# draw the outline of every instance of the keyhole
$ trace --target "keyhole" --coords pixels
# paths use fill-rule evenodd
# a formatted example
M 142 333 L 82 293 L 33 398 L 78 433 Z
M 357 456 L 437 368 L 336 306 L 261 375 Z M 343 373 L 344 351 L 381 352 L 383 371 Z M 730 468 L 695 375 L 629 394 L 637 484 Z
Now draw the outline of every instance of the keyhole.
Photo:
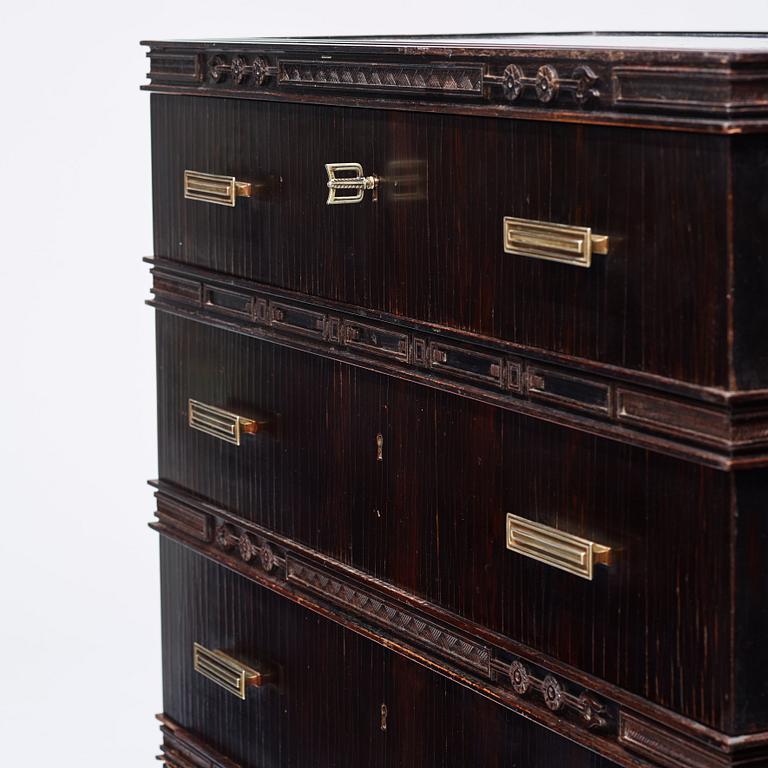
M 383 461 L 383 444 L 384 442 L 383 435 L 380 433 L 376 435 L 376 455 L 377 461 Z
M 386 704 L 382 702 L 380 710 L 381 714 L 380 727 L 382 731 L 387 731 L 387 722 L 388 710 Z

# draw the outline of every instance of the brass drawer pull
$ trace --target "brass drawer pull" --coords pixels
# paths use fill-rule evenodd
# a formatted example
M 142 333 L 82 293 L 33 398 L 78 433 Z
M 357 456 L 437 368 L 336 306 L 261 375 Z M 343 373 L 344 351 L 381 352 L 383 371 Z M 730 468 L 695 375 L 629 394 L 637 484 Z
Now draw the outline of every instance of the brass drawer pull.
M 254 434 L 262 430 L 267 422 L 263 420 L 251 419 L 189 398 L 188 405 L 188 424 L 192 428 L 232 444 L 239 446 L 242 434 Z
M 271 672 L 265 669 L 256 669 L 239 661 L 219 650 L 209 650 L 198 643 L 194 643 L 193 654 L 194 670 L 240 699 L 245 700 L 248 687 L 262 687 L 272 678 Z
M 611 548 L 511 514 L 507 514 L 506 528 L 507 549 L 589 580 L 593 579 L 593 565 L 598 564 L 609 564 L 611 560 Z
M 507 216 L 503 220 L 503 237 L 504 249 L 506 253 L 553 261 L 583 267 L 590 267 L 592 254 L 608 254 L 608 236 L 593 234 L 591 228 L 522 219 Z
M 332 163 L 324 165 L 328 176 L 327 186 L 328 190 L 328 196 L 326 201 L 328 205 L 357 203 L 363 201 L 365 190 L 374 190 L 374 196 L 380 180 L 376 175 L 364 176 L 362 166 L 357 163 Z M 350 175 L 337 176 L 339 172 Z
M 184 197 L 188 199 L 231 207 L 235 206 L 237 197 L 252 197 L 252 184 L 248 182 L 238 181 L 235 177 L 203 173 L 189 170 L 184 170 Z

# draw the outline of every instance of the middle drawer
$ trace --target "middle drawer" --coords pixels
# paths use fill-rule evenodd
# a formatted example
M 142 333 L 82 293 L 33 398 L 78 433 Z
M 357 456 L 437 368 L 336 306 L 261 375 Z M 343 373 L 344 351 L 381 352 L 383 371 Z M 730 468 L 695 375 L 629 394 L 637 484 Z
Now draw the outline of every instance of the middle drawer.
M 243 519 L 389 583 L 460 616 L 462 620 L 497 633 L 713 727 L 722 727 L 728 671 L 719 662 L 729 637 L 729 573 L 728 474 L 539 421 L 456 396 L 160 313 L 158 319 L 160 478 L 211 501 Z M 596 566 L 584 579 L 543 560 L 574 561 L 601 554 L 589 550 L 589 542 L 611 548 L 613 564 Z M 224 414 L 193 405 L 194 427 L 189 427 L 190 400 L 224 410 Z M 240 428 L 239 444 L 211 433 Z M 700 509 L 723 509 L 701 526 Z M 235 425 L 232 413 L 246 420 Z

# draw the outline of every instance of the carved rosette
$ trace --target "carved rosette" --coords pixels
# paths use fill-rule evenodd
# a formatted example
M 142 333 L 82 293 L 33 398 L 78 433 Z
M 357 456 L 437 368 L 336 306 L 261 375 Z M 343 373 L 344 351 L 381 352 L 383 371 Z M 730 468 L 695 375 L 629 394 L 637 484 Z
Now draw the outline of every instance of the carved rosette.
M 245 562 L 249 562 L 259 553 L 259 549 L 248 534 L 244 532 L 241 535 L 238 541 L 238 548 L 241 559 Z
M 266 59 L 260 56 L 248 57 L 241 54 L 233 55 L 230 59 L 220 53 L 209 58 L 207 65 L 207 71 L 211 82 L 217 84 L 229 81 L 238 86 L 250 85 L 255 86 L 261 86 L 270 75 L 271 71 Z
M 599 78 L 587 65 L 579 65 L 565 78 L 553 64 L 540 65 L 534 73 L 526 75 L 525 71 L 519 64 L 509 64 L 501 76 L 489 76 L 487 80 L 493 84 L 500 84 L 507 101 L 514 102 L 527 95 L 534 95 L 539 103 L 546 105 L 556 102 L 563 93 L 568 93 L 580 107 L 600 96 L 597 87 Z
M 518 661 L 514 661 L 510 666 L 509 675 L 511 684 L 514 691 L 520 695 L 525 695 L 530 688 L 530 680 L 528 671 L 522 663 Z
M 582 690 L 578 696 L 569 692 L 563 682 L 545 670 L 540 670 L 540 677 L 523 661 L 516 659 L 507 665 L 495 661 L 493 665 L 497 672 L 506 671 L 512 690 L 521 697 L 526 696 L 532 692 L 539 692 L 544 704 L 551 712 L 561 712 L 570 711 L 576 714 L 588 729 L 602 729 L 609 725 L 607 710 L 604 704 L 592 696 L 588 691 Z
M 536 94 L 539 100 L 543 103 L 548 103 L 556 99 L 560 88 L 560 82 L 557 70 L 553 66 L 545 65 L 538 69 L 536 76 L 535 85 Z
M 228 525 L 218 525 L 215 534 L 215 541 L 218 547 L 223 550 L 226 551 L 232 548 L 238 539 L 232 527 Z
M 562 709 L 564 705 L 564 692 L 558 680 L 551 675 L 547 675 L 544 680 L 541 688 L 545 703 L 548 708 L 553 711 L 558 711 Z
M 261 566 L 265 572 L 270 572 L 275 567 L 276 561 L 275 555 L 269 544 L 265 542 L 262 546 L 259 554 Z
M 216 527 L 214 540 L 218 548 L 226 552 L 236 551 L 243 562 L 260 566 L 264 572 L 269 573 L 282 563 L 283 559 L 267 541 L 261 539 L 246 531 L 237 531 L 231 524 L 223 523 Z

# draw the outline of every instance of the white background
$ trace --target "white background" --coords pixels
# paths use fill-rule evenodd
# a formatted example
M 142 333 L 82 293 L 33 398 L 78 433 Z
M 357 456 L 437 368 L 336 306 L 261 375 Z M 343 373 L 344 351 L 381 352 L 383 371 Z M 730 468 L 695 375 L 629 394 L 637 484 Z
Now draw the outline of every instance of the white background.
M 8 766 L 104 766 L 126 768 L 152 765 L 159 735 L 152 714 L 162 711 L 157 552 L 156 536 L 145 527 L 155 507 L 144 481 L 156 473 L 152 311 L 143 304 L 150 282 L 141 258 L 152 253 L 148 95 L 137 90 L 149 66 L 138 40 L 189 37 L 569 30 L 767 30 L 768 3 L 589 0 L 418 2 L 414 0 L 241 2 L 137 0 L 128 3 L 0 1 L 3 85 L 0 105 L 0 409 L 0 764 Z

